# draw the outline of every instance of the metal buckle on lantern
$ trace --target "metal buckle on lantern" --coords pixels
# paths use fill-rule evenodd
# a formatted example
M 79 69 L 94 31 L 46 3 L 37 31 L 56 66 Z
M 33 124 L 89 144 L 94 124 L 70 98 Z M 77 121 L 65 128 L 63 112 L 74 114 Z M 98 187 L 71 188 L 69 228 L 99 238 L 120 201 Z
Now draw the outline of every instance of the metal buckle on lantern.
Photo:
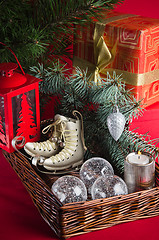
M 0 72 L 1 76 L 6 77 L 11 77 L 13 74 L 13 70 L 8 71 L 8 72 L 3 70 L 1 71 Z

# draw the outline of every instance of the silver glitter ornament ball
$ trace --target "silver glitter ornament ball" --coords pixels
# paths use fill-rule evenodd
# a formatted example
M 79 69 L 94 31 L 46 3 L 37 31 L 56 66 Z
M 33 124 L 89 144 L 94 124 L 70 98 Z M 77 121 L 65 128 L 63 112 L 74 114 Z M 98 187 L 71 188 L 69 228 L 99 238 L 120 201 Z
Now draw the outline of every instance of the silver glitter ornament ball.
M 98 178 L 94 183 L 91 190 L 91 195 L 93 200 L 95 199 L 106 198 L 115 196 L 119 195 L 123 195 L 128 194 L 128 191 L 126 183 L 123 180 L 123 179 L 115 175 L 113 176 L 103 176 Z
M 67 175 L 61 177 L 54 182 L 51 189 L 53 193 L 57 196 L 60 201 L 64 204 L 73 202 L 86 201 L 87 197 L 87 190 L 83 182 L 77 177 L 69 175 Z
M 90 193 L 91 195 L 91 188 L 96 179 L 100 176 L 105 175 L 114 175 L 114 171 L 112 165 L 105 159 L 98 157 L 95 157 L 88 159 L 82 166 L 80 170 L 80 177 L 81 179 L 84 183 L 87 189 L 89 195 Z

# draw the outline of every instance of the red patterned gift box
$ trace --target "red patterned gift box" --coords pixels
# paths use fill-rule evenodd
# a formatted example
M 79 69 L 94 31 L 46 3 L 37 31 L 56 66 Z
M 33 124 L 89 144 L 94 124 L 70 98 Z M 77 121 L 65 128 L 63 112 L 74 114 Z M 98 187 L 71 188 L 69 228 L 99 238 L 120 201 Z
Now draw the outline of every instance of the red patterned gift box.
M 127 88 L 131 89 L 137 100 L 143 99 L 144 106 L 150 105 L 159 100 L 159 19 L 146 18 L 138 15 L 122 14 L 114 11 L 110 11 L 105 13 L 104 17 L 101 22 L 95 22 L 91 26 L 83 28 L 79 25 L 77 29 L 79 36 L 75 39 L 74 50 L 74 58 L 73 62 L 74 66 L 78 66 L 85 69 L 87 66 L 91 73 L 102 66 L 107 73 L 107 71 L 111 73 L 115 70 L 118 75 L 122 73 L 122 77 L 126 84 Z M 103 67 L 101 62 L 97 64 L 97 58 L 100 59 L 100 54 L 104 55 L 103 53 L 102 46 L 100 51 L 98 42 L 102 35 L 104 42 L 108 48 L 108 53 L 104 56 L 109 59 L 105 61 Z M 103 70 L 101 72 L 102 75 Z

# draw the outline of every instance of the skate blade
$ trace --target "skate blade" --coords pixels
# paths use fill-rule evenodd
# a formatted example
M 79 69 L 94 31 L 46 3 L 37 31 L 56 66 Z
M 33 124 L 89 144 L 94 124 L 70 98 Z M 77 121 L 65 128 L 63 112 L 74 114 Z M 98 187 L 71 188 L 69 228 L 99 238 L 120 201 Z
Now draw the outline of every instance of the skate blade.
M 71 166 L 64 169 L 57 169 L 59 170 L 55 169 L 51 169 L 49 170 L 43 167 L 38 167 L 37 165 L 37 170 L 41 172 L 42 173 L 54 175 L 61 175 L 69 173 L 73 171 L 79 171 L 82 164 L 83 164 L 83 160 L 82 160 L 78 162 L 71 165 Z

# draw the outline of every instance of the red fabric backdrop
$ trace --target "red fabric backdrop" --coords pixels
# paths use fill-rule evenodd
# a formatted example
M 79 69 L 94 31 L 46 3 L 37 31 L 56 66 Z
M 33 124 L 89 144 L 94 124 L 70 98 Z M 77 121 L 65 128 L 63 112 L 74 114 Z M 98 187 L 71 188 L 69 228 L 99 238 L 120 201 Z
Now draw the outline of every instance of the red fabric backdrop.
M 50 228 L 41 217 L 34 205 L 30 197 L 20 180 L 4 158 L 0 149 L 0 240 L 42 240 L 57 239 L 57 238 Z M 92 240 L 97 238 L 100 239 L 106 239 L 113 240 L 120 239 L 124 240 L 129 239 L 129 240 L 152 239 L 158 239 L 158 233 L 159 217 L 154 217 L 152 218 L 139 220 L 134 222 L 122 224 L 106 229 L 71 238 L 75 240 L 85 240 L 83 239 Z M 141 0 L 126 0 L 122 5 L 117 7 L 117 11 L 128 13 L 137 14 L 149 17 L 159 18 L 158 8 L 159 6 L 159 0 L 153 0 L 149 1 Z M 143 117 L 133 122 L 131 128 L 139 127 L 137 132 L 144 133 L 148 131 L 152 138 L 155 138 L 159 136 L 159 103 L 157 103 L 148 108 Z

